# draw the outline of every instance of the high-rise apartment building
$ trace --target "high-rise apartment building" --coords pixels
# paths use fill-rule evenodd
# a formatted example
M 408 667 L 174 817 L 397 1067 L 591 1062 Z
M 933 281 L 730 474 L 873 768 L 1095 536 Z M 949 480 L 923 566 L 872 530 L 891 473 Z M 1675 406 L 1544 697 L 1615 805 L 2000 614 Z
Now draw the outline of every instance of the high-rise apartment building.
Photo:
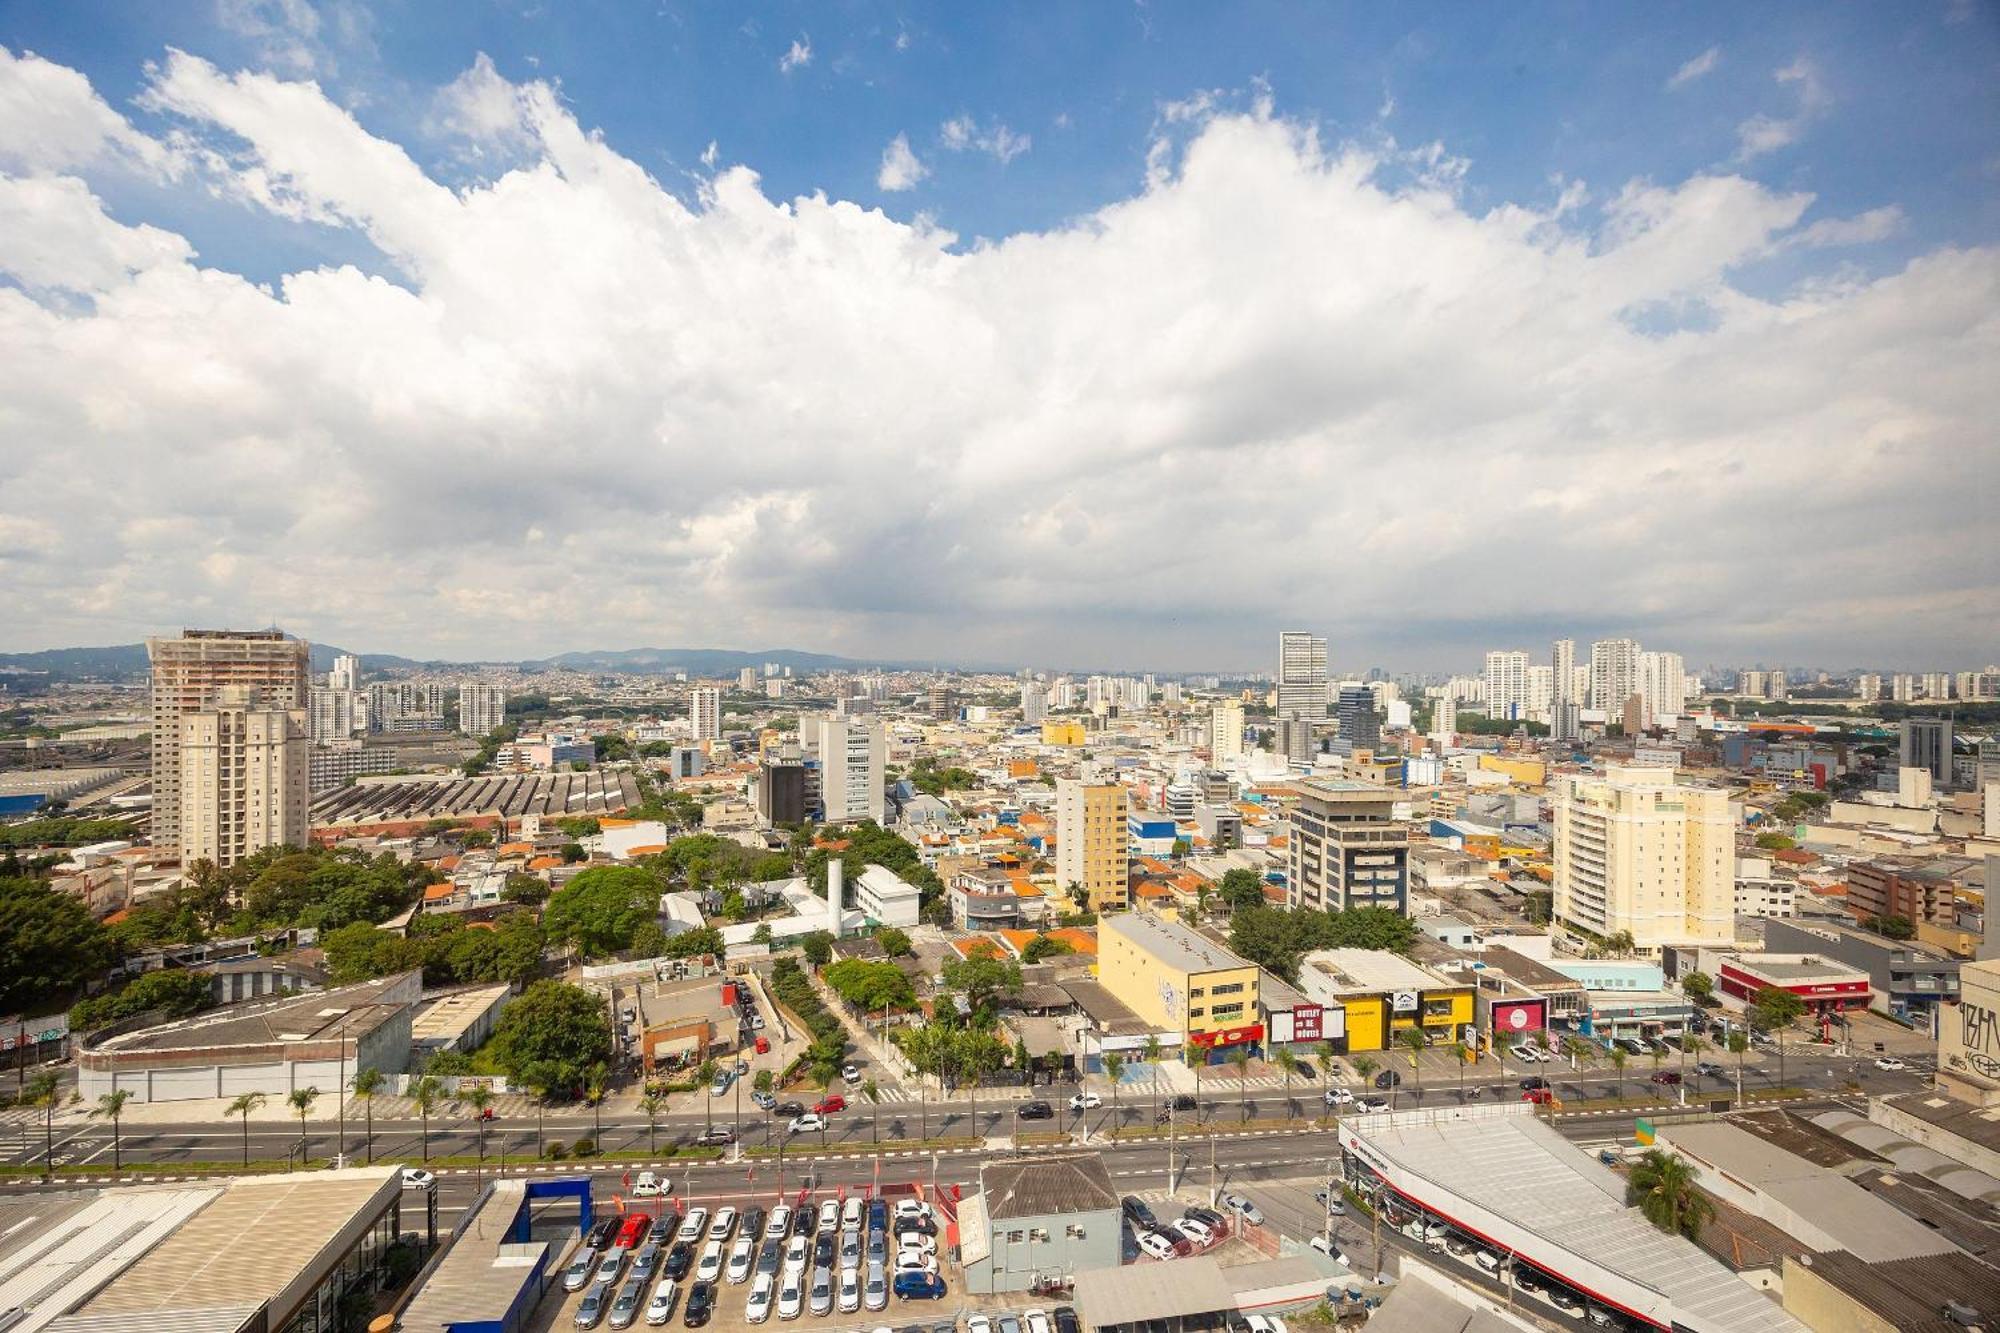
M 1130 905 L 1129 864 L 1128 792 L 1118 784 L 1093 784 L 1062 778 L 1057 785 L 1057 880 L 1059 891 L 1067 896 L 1072 885 L 1082 885 L 1091 912 L 1122 909 Z
M 1328 714 L 1327 644 L 1324 637 L 1301 631 L 1281 632 L 1276 712 L 1279 717 L 1298 716 L 1313 721 L 1324 721 Z
M 231 684 L 217 687 L 211 705 L 179 717 L 178 846 L 184 862 L 207 860 L 224 869 L 265 848 L 279 845 L 306 846 L 308 831 L 310 740 L 306 709 L 266 706 L 258 686 Z
M 352 691 L 359 688 L 361 671 L 359 657 L 349 654 L 336 656 L 327 681 L 327 689 Z
M 1639 688 L 1645 725 L 1670 724 L 1680 713 L 1685 702 L 1686 680 L 1681 654 L 1661 651 L 1647 651 L 1639 654 Z
M 1242 702 L 1236 699 L 1221 699 L 1212 706 L 1210 717 L 1210 763 L 1219 767 L 1241 759 L 1244 753 L 1244 712 Z
M 1283 755 L 1293 767 L 1306 768 L 1311 767 L 1317 747 L 1313 722 L 1309 719 L 1294 715 L 1282 715 L 1278 718 L 1275 730 L 1277 752 Z
M 309 733 L 314 744 L 327 744 L 369 731 L 369 697 L 365 692 L 355 689 L 312 687 L 308 693 Z
M 1609 721 L 1620 719 L 1628 698 L 1639 692 L 1639 645 L 1635 640 L 1621 638 L 1597 641 L 1592 644 L 1590 664 L 1590 705 L 1594 709 L 1603 711 Z
M 1020 704 L 1023 721 L 1030 724 L 1038 724 L 1047 714 L 1047 689 L 1037 682 L 1029 681 L 1020 686 Z
M 1457 728 L 1456 718 L 1457 702 L 1447 694 L 1435 700 L 1430 735 L 1436 738 L 1447 740 L 1456 734 Z
M 1917 696 L 1917 678 L 1912 673 L 1897 673 L 1892 676 L 1892 700 L 1896 702 L 1913 702 Z
M 472 736 L 484 737 L 504 724 L 506 709 L 506 692 L 504 687 L 495 684 L 471 683 L 459 687 L 459 726 L 462 733 Z
M 1344 684 L 1339 688 L 1336 708 L 1340 737 L 1356 749 L 1374 749 L 1381 744 L 1380 722 L 1375 706 L 1375 693 L 1365 684 Z
M 263 631 L 184 630 L 179 638 L 150 638 L 147 643 L 151 674 L 153 815 L 154 845 L 178 849 L 181 826 L 181 719 L 214 706 L 224 686 L 254 686 L 267 707 L 286 710 L 307 708 L 310 690 L 309 645 L 274 629 Z
M 1553 641 L 1551 671 L 1552 695 L 1550 703 L 1552 713 L 1558 704 L 1575 700 L 1574 683 L 1576 677 L 1575 648 L 1574 640 L 1565 638 Z
M 1739 672 L 1737 691 L 1739 695 L 1760 699 L 1767 697 L 1768 691 L 1768 673 L 1761 670 L 1750 669 Z
M 926 691 L 926 708 L 932 718 L 940 720 L 950 720 L 956 718 L 956 709 L 952 687 L 949 682 L 939 681 L 931 684 Z
M 818 759 L 821 817 L 830 824 L 867 819 L 884 823 L 887 740 L 883 727 L 862 717 L 817 716 L 802 719 L 800 734 L 808 756 Z
M 1638 952 L 1652 956 L 1664 945 L 1729 944 L 1734 939 L 1734 841 L 1726 791 L 1680 783 L 1672 769 L 1613 766 L 1602 775 L 1575 775 L 1564 779 L 1556 800 L 1553 912 L 1558 927 L 1569 925 L 1602 939 L 1629 932 Z
M 738 689 L 746 694 L 755 691 L 758 677 L 756 668 L 747 666 L 740 669 L 738 675 Z
M 1900 767 L 1927 769 L 1935 786 L 1946 789 L 1952 782 L 1952 727 L 1948 718 L 1932 717 L 1906 717 L 1901 724 L 1900 751 Z
M 1511 721 L 1527 717 L 1529 654 L 1518 650 L 1497 650 L 1486 653 L 1483 677 L 1487 714 L 1490 718 Z
M 1372 783 L 1307 779 L 1295 783 L 1300 800 L 1291 813 L 1287 848 L 1289 905 L 1334 910 L 1373 906 L 1403 912 L 1407 904 L 1408 827 L 1394 819 L 1395 793 Z
M 695 686 L 689 692 L 689 713 L 693 738 L 696 743 L 719 741 L 721 735 L 721 693 L 719 688 L 711 686 Z

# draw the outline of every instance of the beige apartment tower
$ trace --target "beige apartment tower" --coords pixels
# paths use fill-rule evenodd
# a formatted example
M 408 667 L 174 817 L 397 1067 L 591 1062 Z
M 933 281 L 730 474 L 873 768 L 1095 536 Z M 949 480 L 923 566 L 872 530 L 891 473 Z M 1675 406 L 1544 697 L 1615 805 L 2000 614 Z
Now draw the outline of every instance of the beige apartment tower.
M 1639 954 L 1656 957 L 1662 945 L 1729 944 L 1733 941 L 1734 889 L 1734 845 L 1726 791 L 1678 783 L 1672 769 L 1612 766 L 1603 774 L 1568 777 L 1555 803 L 1555 852 L 1553 911 L 1557 927 L 1572 926 L 1602 939 L 1629 931 Z
M 1213 704 L 1210 720 L 1210 756 L 1212 765 L 1219 768 L 1239 762 L 1244 756 L 1244 734 L 1245 714 L 1241 701 L 1236 699 L 1222 699 Z
M 180 718 L 179 847 L 185 863 L 205 859 L 226 868 L 265 848 L 278 845 L 305 847 L 309 828 L 308 791 L 310 733 L 305 709 L 268 706 L 256 686 L 229 685 L 219 688 L 214 706 Z
M 1057 890 L 1067 896 L 1072 884 L 1083 885 L 1091 912 L 1126 908 L 1130 902 L 1128 800 L 1126 788 L 1115 784 L 1089 784 L 1064 778 L 1057 785 Z
M 184 630 L 178 638 L 149 638 L 147 646 L 151 670 L 153 806 L 152 823 L 154 845 L 181 849 L 182 719 L 214 707 L 224 687 L 239 686 L 256 688 L 262 708 L 288 710 L 307 708 L 310 694 L 309 644 L 274 629 L 258 631 Z

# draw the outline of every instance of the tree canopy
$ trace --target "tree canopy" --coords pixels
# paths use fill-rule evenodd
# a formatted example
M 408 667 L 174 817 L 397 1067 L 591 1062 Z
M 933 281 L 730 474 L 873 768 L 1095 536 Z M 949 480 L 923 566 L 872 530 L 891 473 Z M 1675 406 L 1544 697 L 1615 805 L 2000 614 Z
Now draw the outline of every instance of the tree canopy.
M 648 871 L 634 866 L 602 866 L 583 871 L 552 897 L 545 910 L 544 925 L 550 939 L 576 946 L 586 957 L 602 957 L 632 947 L 637 930 L 646 923 L 656 923 L 660 898 L 658 882 Z
M 1015 961 L 986 956 L 951 961 L 943 965 L 942 976 L 945 987 L 964 993 L 974 1009 L 985 1009 L 1000 992 L 1018 992 L 1022 983 L 1021 968 Z
M 1261 878 L 1254 871 L 1238 867 L 1225 872 L 1219 886 L 1219 895 L 1232 912 L 1264 906 L 1265 902 Z
M 1297 979 L 1299 963 L 1306 953 L 1321 949 L 1347 947 L 1407 953 L 1413 946 L 1418 931 L 1413 921 L 1387 908 L 1365 907 L 1342 912 L 1326 912 L 1311 908 L 1284 909 L 1268 907 L 1255 907 L 1232 914 L 1230 948 L 1290 982 Z
M 489 1049 L 496 1064 L 511 1076 L 533 1073 L 545 1077 L 553 1071 L 561 1084 L 579 1085 L 592 1065 L 611 1059 L 612 1035 L 603 998 L 591 990 L 545 979 L 531 985 L 501 1012 Z
M 83 1000 L 70 1013 L 72 1031 L 86 1032 L 151 1011 L 158 1011 L 163 1019 L 183 1018 L 213 1005 L 211 978 L 206 974 L 175 968 L 146 972 L 119 989 Z
M 504 913 L 487 928 L 472 928 L 456 914 L 435 914 L 417 918 L 408 937 L 364 923 L 354 923 L 322 936 L 320 942 L 334 983 L 347 984 L 421 967 L 426 984 L 433 987 L 482 982 L 527 983 L 540 973 L 546 941 L 545 931 L 530 910 Z
M 914 988 L 904 970 L 892 963 L 849 959 L 830 965 L 821 976 L 833 990 L 854 1006 L 868 1012 L 909 1010 L 915 1006 Z
M 33 1014 L 45 1006 L 64 1001 L 84 983 L 100 974 L 113 958 L 112 939 L 77 898 L 51 890 L 44 882 L 23 878 L 0 879 L 0 1011 Z

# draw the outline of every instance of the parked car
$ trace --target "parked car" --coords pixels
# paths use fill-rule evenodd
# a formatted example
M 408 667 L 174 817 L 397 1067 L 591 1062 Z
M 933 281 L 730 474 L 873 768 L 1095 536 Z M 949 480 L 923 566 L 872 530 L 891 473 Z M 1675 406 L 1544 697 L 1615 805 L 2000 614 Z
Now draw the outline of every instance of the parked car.
M 694 1243 L 690 1241 L 677 1241 L 669 1250 L 663 1266 L 663 1272 L 668 1278 L 678 1281 L 686 1278 L 692 1266 L 694 1258 Z
M 818 1229 L 824 1231 L 834 1229 L 838 1224 L 840 1215 L 839 1210 L 840 1204 L 835 1200 L 826 1200 L 821 1202 L 818 1209 L 817 1224 Z
M 611 1247 L 622 1225 L 620 1218 L 614 1217 L 599 1223 L 593 1230 L 588 1243 L 589 1248 L 603 1251 Z
M 563 1290 L 572 1293 L 582 1290 L 589 1282 L 598 1262 L 599 1252 L 587 1246 L 578 1251 L 570 1266 L 565 1270 L 563 1280 Z
M 1053 1312 L 1057 1333 L 1081 1333 L 1081 1326 L 1079 1317 L 1073 1308 L 1066 1306 L 1059 1306 Z
M 1555 1100 L 1553 1090 L 1545 1087 L 1531 1089 L 1523 1094 L 1522 1100 L 1538 1105 L 1551 1105 Z
M 1354 1095 L 1349 1089 L 1343 1086 L 1335 1086 L 1327 1089 L 1324 1094 L 1324 1101 L 1327 1106 L 1332 1107 L 1351 1105 L 1355 1100 Z
M 702 1327 L 708 1323 L 713 1313 L 715 1302 L 715 1288 L 711 1283 L 697 1282 L 689 1291 L 683 1314 L 683 1325 L 690 1328 Z
M 1223 1208 L 1235 1213 L 1250 1225 L 1261 1226 L 1264 1220 L 1260 1210 L 1246 1197 L 1236 1192 L 1225 1192 L 1220 1197 L 1219 1201 Z
M 989 1317 L 982 1313 L 972 1313 L 967 1320 L 966 1333 L 993 1333 L 992 1323 Z
M 766 1215 L 765 1209 L 760 1205 L 747 1205 L 741 1213 L 739 1223 L 741 1234 L 754 1240 L 762 1236 Z
M 1031 1308 L 1024 1312 L 1023 1317 L 1029 1333 L 1053 1333 L 1051 1322 L 1046 1311 L 1038 1308 Z
M 1099 1094 L 1089 1091 L 1080 1091 L 1069 1099 L 1069 1109 L 1073 1112 L 1079 1112 L 1089 1109 L 1096 1109 L 1102 1106 L 1102 1099 Z
M 858 1085 L 862 1080 L 862 1073 L 858 1066 L 852 1063 L 848 1063 L 844 1067 L 842 1073 L 843 1081 L 850 1086 Z
M 844 1269 L 841 1274 L 837 1298 L 837 1307 L 843 1313 L 853 1313 L 858 1311 L 861 1303 L 860 1280 L 858 1269 Z
M 769 1318 L 775 1298 L 775 1283 L 769 1275 L 759 1274 L 753 1283 L 746 1301 L 745 1318 L 751 1323 L 763 1323 Z
M 935 1300 L 943 1298 L 947 1292 L 946 1284 L 941 1276 L 933 1272 L 910 1271 L 898 1273 L 894 1280 L 892 1290 L 896 1297 L 903 1300 Z
M 735 1132 L 730 1126 L 713 1126 L 703 1130 L 694 1140 L 697 1145 L 706 1146 L 724 1146 L 734 1143 L 737 1137 Z
M 1135 1196 L 1126 1196 L 1121 1204 L 1125 1217 L 1138 1227 L 1149 1229 L 1157 1227 L 1158 1223 L 1155 1215 L 1149 1206 L 1142 1200 Z
M 843 1095 L 837 1094 L 827 1094 L 813 1108 L 814 1113 L 824 1116 L 843 1111 L 847 1108 L 847 1102 Z
M 1182 1217 L 1171 1224 L 1171 1230 L 1177 1232 L 1196 1247 L 1206 1248 L 1218 1239 L 1217 1233 L 1200 1220 L 1192 1217 Z
M 706 1228 L 709 1214 L 704 1206 L 691 1207 L 677 1233 L 677 1240 L 692 1242 L 700 1240 Z
M 1390 1109 L 1390 1103 L 1388 1098 L 1378 1095 L 1370 1095 L 1357 1100 L 1354 1109 L 1364 1113 L 1382 1112 Z
M 1323 1187 L 1315 1191 L 1315 1199 L 1322 1204 L 1328 1213 L 1335 1215 L 1344 1215 L 1346 1210 L 1344 1198 L 1339 1191 L 1330 1187 Z
M 738 1217 L 738 1211 L 734 1206 L 724 1205 L 718 1209 L 707 1229 L 707 1236 L 712 1240 L 728 1240 L 735 1227 Z
M 724 1260 L 723 1242 L 715 1239 L 705 1243 L 695 1270 L 695 1276 L 698 1283 L 712 1283 L 720 1276 Z
M 633 1277 L 643 1280 L 650 1280 L 657 1272 L 662 1253 L 658 1242 L 652 1242 L 640 1249 L 634 1260 L 632 1272 Z
M 1520 1080 L 1519 1086 L 1524 1091 L 1549 1088 L 1550 1084 L 1546 1078 L 1539 1076 L 1531 1076 Z
M 813 1274 L 808 1299 L 808 1308 L 813 1315 L 821 1316 L 832 1312 L 834 1297 L 831 1272 L 826 1267 L 818 1267 Z
M 799 1317 L 804 1308 L 803 1273 L 794 1273 L 787 1276 L 780 1290 L 777 1306 L 780 1319 L 786 1321 L 793 1320 Z
M 1055 1113 L 1049 1101 L 1035 1100 L 1022 1103 L 1017 1108 L 1017 1117 L 1022 1120 L 1045 1120 L 1052 1119 Z
M 635 1275 L 619 1291 L 610 1309 L 609 1326 L 614 1329 L 627 1329 L 639 1318 L 645 1301 L 646 1281 Z
M 780 1203 L 773 1207 L 765 1226 L 764 1237 L 768 1240 L 781 1240 L 788 1234 L 792 1219 L 792 1209 L 788 1204 Z
M 871 1230 L 885 1230 L 889 1214 L 886 1201 L 878 1196 L 869 1200 L 867 1210 L 867 1221 Z
M 795 1135 L 804 1132 L 821 1131 L 827 1128 L 828 1123 L 823 1115 L 816 1113 L 811 1113 L 794 1117 L 789 1124 L 788 1132 Z
M 756 1254 L 756 1241 L 746 1235 L 738 1238 L 732 1247 L 725 1273 L 726 1281 L 731 1284 L 742 1284 L 749 1279 Z
M 899 1200 L 895 1207 L 895 1214 L 898 1219 L 915 1218 L 928 1218 L 931 1214 L 930 1205 L 921 1200 L 910 1198 Z
M 593 1329 L 604 1317 L 613 1298 L 613 1287 L 609 1281 L 599 1281 L 586 1293 L 574 1317 L 575 1326 L 581 1329 Z
M 865 1307 L 870 1311 L 879 1311 L 886 1308 L 888 1301 L 888 1280 L 883 1263 L 870 1263 L 863 1289 L 863 1299 Z
M 657 1286 L 644 1314 L 647 1325 L 658 1326 L 668 1323 L 671 1319 L 678 1300 L 679 1290 L 677 1283 L 671 1280 L 662 1280 Z
M 1344 1265 L 1347 1261 L 1345 1255 L 1329 1240 L 1323 1235 L 1315 1235 L 1308 1240 L 1309 1247 Z

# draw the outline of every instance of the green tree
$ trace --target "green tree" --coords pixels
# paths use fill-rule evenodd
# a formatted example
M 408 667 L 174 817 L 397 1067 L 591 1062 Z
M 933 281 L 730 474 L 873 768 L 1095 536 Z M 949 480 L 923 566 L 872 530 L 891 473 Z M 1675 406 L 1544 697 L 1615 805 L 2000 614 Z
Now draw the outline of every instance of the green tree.
M 1003 1066 L 1008 1050 L 991 1032 L 978 1028 L 965 1028 L 954 1033 L 951 1047 L 953 1068 L 967 1076 L 973 1129 L 977 1134 L 977 1091 L 982 1077 Z
M 1421 1066 L 1419 1057 L 1428 1045 L 1426 1035 L 1420 1027 L 1413 1026 L 1400 1030 L 1397 1034 L 1397 1040 L 1409 1050 L 1417 1098 L 1421 1102 Z
M 801 938 L 800 945 L 807 960 L 815 967 L 823 967 L 831 963 L 834 938 L 829 932 L 822 930 L 809 933 Z
M 559 1089 L 566 1089 L 565 1072 L 561 1064 L 543 1059 L 528 1062 L 512 1080 L 529 1089 L 534 1098 L 537 1116 L 536 1157 L 541 1158 L 545 1152 L 545 1114 L 549 1102 Z
M 241 1094 L 234 1098 L 226 1109 L 226 1115 L 239 1117 L 242 1137 L 242 1165 L 247 1168 L 249 1159 L 247 1125 L 250 1115 L 263 1106 L 266 1101 L 266 1093 L 253 1091 Z
M 909 934 L 904 930 L 893 927 L 881 927 L 875 934 L 876 941 L 890 958 L 914 956 L 914 948 Z
M 52 890 L 45 882 L 26 878 L 0 879 L 0 1012 L 35 1013 L 51 1002 L 59 1000 L 102 972 L 113 958 L 110 938 L 78 897 Z
M 769 947 L 775 942 L 771 927 L 767 922 L 758 926 L 752 936 L 752 943 L 758 945 Z
M 1708 974 L 1697 970 L 1690 972 L 1681 978 L 1681 988 L 1686 997 L 1698 1005 L 1704 1005 L 1714 994 L 1714 978 Z
M 1793 849 L 1797 845 L 1794 839 L 1788 836 L 1773 832 L 1758 834 L 1754 840 L 1756 846 L 1762 849 L 1776 851 Z
M 610 1084 L 609 1067 L 601 1060 L 591 1065 L 585 1072 L 582 1094 L 584 1102 L 591 1108 L 593 1118 L 593 1139 L 601 1147 L 603 1140 L 601 1121 L 601 1108 L 608 1095 Z M 707 1077 L 713 1078 L 712 1071 Z
M 1322 1075 L 1323 1093 L 1330 1091 L 1339 1053 L 1337 1046 L 1332 1040 L 1322 1040 L 1314 1052 L 1318 1056 Z M 1329 1103 L 1325 1103 L 1323 1098 L 1323 1103 L 1330 1112 L 1331 1107 Z
M 822 977 L 826 984 L 850 1004 L 868 1013 L 904 1011 L 915 1007 L 916 999 L 912 983 L 902 969 L 894 963 L 847 959 L 823 969 Z
M 1609 1049 L 1609 1058 L 1615 1072 L 1613 1097 L 1615 1101 L 1622 1096 L 1622 1080 L 1624 1071 L 1629 1059 L 1629 1052 L 1622 1046 L 1614 1044 Z
M 1476 1053 L 1473 1048 L 1461 1039 L 1453 1041 L 1448 1048 L 1454 1057 L 1458 1087 L 1457 1093 L 1460 1103 L 1464 1102 L 1464 1080 L 1465 1068 L 1474 1058 Z
M 1873 928 L 1876 932 L 1891 940 L 1904 941 L 1912 939 L 1916 932 L 1914 924 L 1906 917 L 1894 915 L 1886 915 L 1876 919 Z
M 301 1166 L 306 1165 L 308 1152 L 307 1119 L 319 1093 L 316 1086 L 293 1090 L 288 1097 L 289 1104 L 298 1114 L 301 1126 L 301 1137 L 299 1149 L 299 1159 Z
M 1119 1097 L 1123 1074 L 1126 1069 L 1126 1061 L 1122 1056 L 1114 1052 L 1106 1052 L 1101 1058 L 1102 1067 L 1110 1088 L 1112 1103 L 1112 1126 L 1114 1135 L 1121 1125 L 1119 1103 Z
M 1153 1095 L 1153 1107 L 1154 1121 L 1158 1122 L 1160 1110 L 1159 1081 L 1159 1067 L 1163 1052 L 1163 1047 L 1156 1033 L 1148 1032 L 1142 1047 L 1142 1058 L 1149 1065 L 1151 1087 Z
M 1000 993 L 1018 993 L 1022 983 L 1019 963 L 991 956 L 982 956 L 948 962 L 942 968 L 942 979 L 947 988 L 964 993 L 974 1009 L 986 1010 Z
M 428 1163 L 428 1124 L 430 1118 L 444 1098 L 443 1083 L 435 1076 L 425 1075 L 416 1080 L 410 1090 L 410 1099 L 420 1114 L 422 1160 Z
M 90 1118 L 104 1118 L 110 1121 L 113 1131 L 114 1175 L 122 1172 L 122 1127 L 121 1123 L 123 1110 L 134 1094 L 130 1090 L 120 1089 L 99 1095 L 96 1106 L 88 1114 Z
M 1644 1215 L 1661 1231 L 1696 1239 L 1702 1229 L 1714 1216 L 1714 1205 L 1696 1185 L 1696 1171 L 1680 1156 L 1653 1149 L 1633 1166 L 1627 1182 L 1627 1205 L 1637 1205 Z
M 882 1097 L 881 1089 L 875 1080 L 871 1078 L 864 1081 L 860 1089 L 862 1097 L 871 1105 L 871 1142 L 879 1147 L 879 1107 Z
M 1728 1050 L 1736 1055 L 1738 1064 L 1736 1083 L 1737 1100 L 1741 1102 L 1743 1095 L 1743 1074 L 1744 1058 L 1751 1044 L 1748 1033 L 1739 1028 L 1734 1028 L 1727 1034 L 1726 1043 Z
M 1049 957 L 1069 955 L 1074 952 L 1073 946 L 1065 940 L 1049 936 L 1045 933 L 1037 933 L 1021 950 L 1021 961 L 1025 964 L 1035 964 Z
M 551 898 L 544 915 L 543 925 L 551 939 L 576 946 L 586 957 L 604 957 L 631 947 L 637 930 L 646 923 L 656 924 L 660 898 L 658 882 L 649 872 L 633 866 L 602 866 L 583 871 Z
M 576 1084 L 590 1066 L 610 1060 L 613 1045 L 611 1030 L 603 999 L 593 991 L 551 980 L 535 982 L 502 1011 L 489 1047 L 494 1063 L 511 1076 L 537 1062 L 547 1062 L 561 1069 L 564 1084 Z
M 141 975 L 119 989 L 80 1002 L 70 1011 L 71 1030 L 86 1032 L 145 1013 L 157 1013 L 162 1020 L 187 1017 L 213 1006 L 212 983 L 208 974 L 177 968 L 164 968 Z
M 1249 1058 L 1247 1047 L 1239 1045 L 1232 1049 L 1228 1057 L 1229 1061 L 1235 1068 L 1239 1083 L 1240 1121 L 1247 1121 L 1248 1116 L 1247 1099 L 1248 1094 L 1247 1073 Z
M 1299 1060 L 1289 1047 L 1280 1046 L 1274 1054 L 1274 1061 L 1280 1069 L 1284 1077 L 1284 1094 L 1286 1106 L 1286 1119 L 1292 1118 L 1296 1109 L 1291 1097 L 1291 1083 L 1299 1068 Z
M 482 1172 L 486 1140 L 486 1113 L 495 1099 L 491 1089 L 483 1083 L 467 1084 L 461 1083 L 453 1096 L 454 1105 L 462 1111 L 470 1111 L 474 1120 L 477 1148 L 475 1175 L 475 1190 Z
M 357 1069 L 351 1081 L 352 1090 L 364 1103 L 366 1144 L 365 1148 L 366 1162 L 373 1165 L 372 1103 L 386 1085 L 387 1079 L 382 1071 L 372 1067 L 364 1066 Z
M 45 1122 L 45 1175 L 52 1179 L 55 1166 L 53 1156 L 53 1133 L 52 1129 L 53 1111 L 59 1099 L 59 1082 L 54 1072 L 44 1071 L 38 1073 L 26 1083 L 20 1100 L 25 1104 L 42 1108 Z
M 1262 878 L 1249 869 L 1237 868 L 1226 871 L 1219 885 L 1219 896 L 1231 911 L 1265 906 Z
M 648 1093 L 639 1100 L 638 1108 L 646 1119 L 649 1139 L 649 1154 L 657 1156 L 657 1130 L 659 1119 L 666 1106 L 666 1099 L 656 1094 Z
M 501 895 L 503 901 L 526 906 L 539 906 L 548 901 L 551 895 L 550 886 L 538 876 L 522 872 L 515 872 L 508 876 Z

